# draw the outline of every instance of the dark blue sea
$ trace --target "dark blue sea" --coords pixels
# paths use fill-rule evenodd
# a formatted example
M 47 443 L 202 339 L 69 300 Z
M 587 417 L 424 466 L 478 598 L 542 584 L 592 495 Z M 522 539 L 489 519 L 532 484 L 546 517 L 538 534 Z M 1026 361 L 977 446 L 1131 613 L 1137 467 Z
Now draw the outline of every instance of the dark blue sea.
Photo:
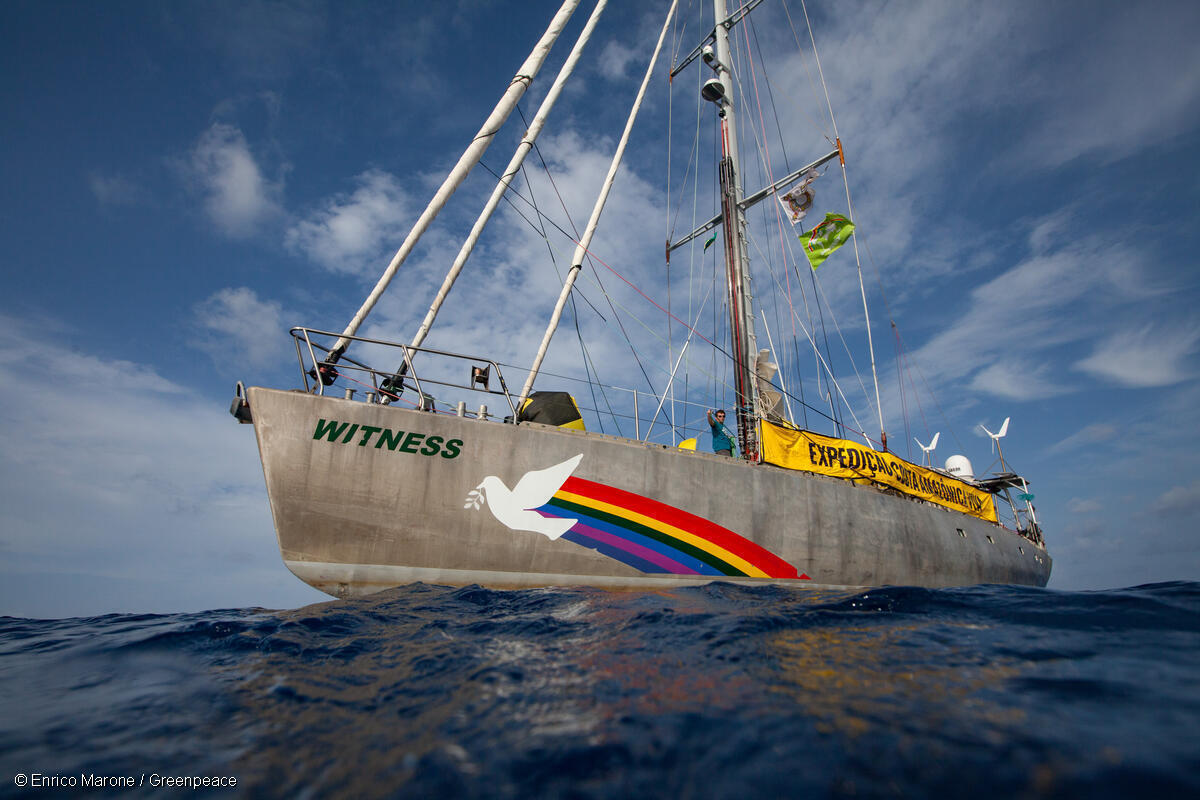
M 1200 797 L 1200 583 L 1177 582 L 1098 592 L 1070 592 L 995 586 L 937 590 L 902 588 L 833 592 L 721 584 L 659 592 L 558 589 L 505 592 L 420 585 L 289 611 L 247 609 L 164 615 L 120 615 L 60 620 L 0 619 L 0 796 L 187 796 L 487 798 L 1018 797 Z

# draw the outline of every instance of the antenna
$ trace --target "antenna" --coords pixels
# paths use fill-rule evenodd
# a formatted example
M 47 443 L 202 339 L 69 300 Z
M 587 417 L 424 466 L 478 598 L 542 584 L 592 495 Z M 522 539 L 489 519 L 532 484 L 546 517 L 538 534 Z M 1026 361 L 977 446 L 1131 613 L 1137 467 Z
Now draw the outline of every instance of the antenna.
M 1006 469 L 1003 456 L 1002 450 L 1000 446 L 999 440 L 1005 436 L 1010 421 L 1010 417 L 1006 417 L 998 433 L 993 433 L 980 423 L 980 426 L 990 438 L 993 444 L 993 451 L 999 453 L 1000 460 L 1002 469 Z
M 923 445 L 919 440 L 914 437 L 914 440 L 922 450 L 925 466 L 931 466 L 931 460 L 930 455 L 937 445 L 940 435 L 940 431 L 935 433 L 935 434 L 928 446 Z

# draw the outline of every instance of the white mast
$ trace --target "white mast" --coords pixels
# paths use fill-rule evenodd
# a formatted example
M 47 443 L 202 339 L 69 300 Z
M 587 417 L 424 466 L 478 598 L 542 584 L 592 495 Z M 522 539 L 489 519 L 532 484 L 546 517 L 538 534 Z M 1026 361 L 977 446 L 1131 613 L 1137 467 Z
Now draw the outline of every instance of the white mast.
M 548 116 L 579 59 L 608 1 L 598 0 L 594 10 L 546 97 L 543 101 L 506 169 L 460 250 L 433 302 L 411 343 L 412 347 L 419 347 L 426 337 L 437 314 L 471 253 L 481 234 L 538 137 Z
M 734 22 L 727 17 L 725 0 L 714 0 L 715 26 L 714 30 L 715 64 L 706 56 L 704 60 L 716 71 L 717 78 L 704 86 L 703 97 L 717 103 L 721 120 L 722 150 L 723 157 L 720 168 L 728 287 L 731 319 L 731 334 L 734 365 L 737 428 L 742 457 L 748 460 L 758 460 L 757 422 L 759 414 L 754 368 L 758 357 L 750 290 L 741 180 L 738 164 L 738 149 L 728 29 Z
M 541 343 L 521 392 L 517 407 L 519 411 L 530 393 L 577 276 L 582 267 L 582 262 L 588 250 L 619 167 L 635 121 L 676 8 L 677 0 L 673 0 L 645 74 L 603 184 L 592 210 L 588 223 L 572 257 L 571 266 Z
M 348 337 L 353 336 L 384 292 L 398 269 L 404 262 L 428 227 L 483 154 L 542 66 L 553 45 L 578 5 L 579 0 L 565 0 L 542 37 L 512 80 L 503 96 L 414 225 L 405 240 L 374 288 L 330 352 L 330 360 L 335 362 L 349 344 Z

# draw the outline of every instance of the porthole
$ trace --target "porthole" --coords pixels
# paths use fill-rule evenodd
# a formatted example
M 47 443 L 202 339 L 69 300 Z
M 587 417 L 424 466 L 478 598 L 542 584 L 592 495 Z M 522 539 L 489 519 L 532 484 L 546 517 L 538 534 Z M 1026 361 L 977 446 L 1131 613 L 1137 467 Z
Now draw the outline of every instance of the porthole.
M 995 543 L 993 538 L 991 535 L 987 535 L 986 537 L 988 541 L 988 542 L 993 544 Z
M 966 534 L 964 530 L 960 528 L 956 528 L 957 532 L 960 537 L 965 538 L 966 538 Z

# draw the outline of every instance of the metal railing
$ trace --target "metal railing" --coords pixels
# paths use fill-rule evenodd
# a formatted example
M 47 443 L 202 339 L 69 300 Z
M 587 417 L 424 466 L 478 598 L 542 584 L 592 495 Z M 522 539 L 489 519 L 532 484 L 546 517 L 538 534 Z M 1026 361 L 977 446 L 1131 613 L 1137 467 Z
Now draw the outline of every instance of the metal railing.
M 435 386 L 452 388 L 480 394 L 503 396 L 514 420 L 517 414 L 514 402 L 497 363 L 491 359 L 408 345 L 390 341 L 343 334 L 297 326 L 289 330 L 294 340 L 306 391 L 320 396 L 340 379 L 356 383 L 368 389 L 368 399 L 385 405 L 398 400 L 408 388 L 416 391 L 418 408 L 431 411 L 434 398 L 425 388 Z M 393 353 L 400 366 L 393 369 L 380 369 L 344 353 L 330 359 L 333 348 L 339 340 L 385 348 L 385 353 Z M 470 379 L 465 383 L 419 375 L 416 365 L 417 360 L 431 361 L 459 361 L 471 365 Z M 491 381 L 498 382 L 500 389 L 490 389 Z

